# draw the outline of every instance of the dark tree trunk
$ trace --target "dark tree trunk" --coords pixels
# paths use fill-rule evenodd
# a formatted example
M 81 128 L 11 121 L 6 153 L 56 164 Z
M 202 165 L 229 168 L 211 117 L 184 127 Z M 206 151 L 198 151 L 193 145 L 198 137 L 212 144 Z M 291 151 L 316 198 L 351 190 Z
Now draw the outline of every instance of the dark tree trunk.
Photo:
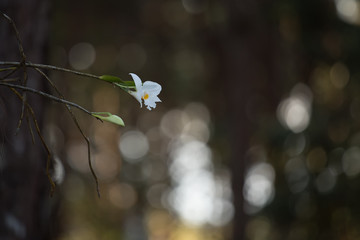
M 221 75 L 225 82 L 224 96 L 226 96 L 226 103 L 228 116 L 229 138 L 231 150 L 230 168 L 232 173 L 232 181 L 233 197 L 235 212 L 233 223 L 233 240 L 239 240 L 246 239 L 245 234 L 245 228 L 247 220 L 247 216 L 244 211 L 244 204 L 243 187 L 245 179 L 246 169 L 248 165 L 246 161 L 246 154 L 251 146 L 250 142 L 256 130 L 259 116 L 265 112 L 274 112 L 278 96 L 276 96 L 276 80 L 280 78 L 276 64 L 276 60 L 278 48 L 278 43 L 276 43 L 276 31 L 274 34 L 274 28 L 267 18 L 269 13 L 269 8 L 267 8 L 268 1 L 254 0 L 246 0 L 238 1 L 232 0 L 226 2 L 229 14 L 229 24 L 227 33 L 222 40 L 222 71 Z M 256 104 L 260 102 L 266 104 Z
M 11 90 L 0 86 L 0 239 L 51 239 L 50 231 L 51 217 L 51 206 L 54 200 L 50 198 L 49 193 L 50 186 L 45 172 L 47 155 L 39 139 L 35 135 L 35 144 L 32 143 L 32 138 L 25 117 L 17 136 L 15 134 L 20 117 L 22 104 Z M 45 63 L 48 36 L 49 12 L 49 0 L 0 0 L 0 10 L 14 20 L 19 32 L 28 61 L 39 63 Z M 13 29 L 4 17 L 0 17 L 0 61 L 22 61 Z M 42 99 L 27 93 L 27 98 L 34 110 L 41 128 L 45 107 Z M 44 89 L 44 80 L 41 80 L 39 75 L 28 69 L 28 86 L 38 89 Z M 23 72 L 19 71 L 17 77 L 23 77 Z M 35 128 L 33 127 L 34 134 L 36 134 Z

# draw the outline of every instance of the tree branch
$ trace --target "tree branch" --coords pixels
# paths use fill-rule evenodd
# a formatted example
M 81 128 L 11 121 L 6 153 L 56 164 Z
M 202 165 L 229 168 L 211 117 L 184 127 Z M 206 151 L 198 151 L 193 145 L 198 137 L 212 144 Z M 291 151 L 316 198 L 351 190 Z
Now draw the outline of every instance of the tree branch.
M 14 84 L 6 83 L 0 81 L 0 85 L 8 87 L 17 89 L 21 89 L 21 90 L 34 93 L 39 95 L 50 99 L 54 101 L 72 106 L 77 108 L 92 116 L 92 113 L 88 110 L 84 108 L 79 105 L 72 102 L 68 101 L 40 91 L 27 87 L 26 87 L 19 85 Z

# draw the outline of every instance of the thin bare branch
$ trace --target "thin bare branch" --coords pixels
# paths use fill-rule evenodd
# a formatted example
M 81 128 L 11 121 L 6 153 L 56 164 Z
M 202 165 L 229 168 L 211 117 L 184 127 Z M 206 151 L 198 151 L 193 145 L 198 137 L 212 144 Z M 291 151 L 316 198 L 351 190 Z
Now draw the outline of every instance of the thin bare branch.
M 70 105 L 66 104 L 65 105 L 66 107 L 71 116 L 73 121 L 87 144 L 88 154 L 88 164 L 96 184 L 96 188 L 99 199 L 100 197 L 99 185 L 97 176 L 92 166 L 91 155 L 91 150 L 90 141 L 81 128 L 77 119 L 73 113 Z M 54 89 L 60 97 L 60 98 L 64 99 L 64 97 L 56 86 L 46 74 L 38 68 L 35 68 L 35 70 L 43 76 Z
M 15 38 L 16 36 L 17 43 L 22 60 L 19 66 L 23 67 L 23 78 L 22 85 L 25 87 L 28 79 L 27 69 L 25 65 L 26 60 L 26 56 L 23 47 L 19 32 L 14 22 L 10 17 L 3 13 L 1 13 L 3 17 L 7 20 L 12 27 L 15 33 Z M 22 104 L 21 113 L 16 132 L 18 132 L 22 123 L 22 121 L 24 116 L 25 106 L 26 101 L 27 103 L 26 92 L 24 92 L 23 95 L 23 100 Z
M 1 82 L 0 81 L 0 85 L 6 86 L 11 88 L 20 89 L 24 91 L 30 92 L 34 93 L 43 97 L 45 97 L 54 101 L 65 104 L 70 105 L 79 109 L 92 116 L 92 113 L 86 109 L 77 104 L 54 96 L 38 90 L 27 87 L 26 87 L 19 85 Z
M 52 178 L 50 174 L 50 164 L 52 163 L 51 158 L 52 155 L 50 150 L 45 141 L 42 135 L 34 112 L 31 106 L 26 102 L 25 103 L 25 104 L 31 115 L 38 135 L 47 153 L 46 172 L 48 178 L 51 186 L 50 196 L 53 196 L 54 190 L 55 192 L 56 185 Z M 10 88 L 20 100 L 24 102 L 22 98 L 23 97 L 18 91 L 13 88 L 10 87 Z
M 94 79 L 101 80 L 99 76 L 87 73 L 80 72 L 64 68 L 54 66 L 50 65 L 40 64 L 36 64 L 28 62 L 26 62 L 25 65 L 27 67 L 38 68 L 42 69 L 58 71 L 63 72 L 70 73 L 81 76 L 86 77 L 92 78 Z M 0 65 L 11 66 L 21 66 L 22 63 L 20 62 L 14 62 L 0 61 Z
M 26 59 L 26 56 L 24 52 L 23 46 L 21 41 L 19 32 L 14 22 L 10 17 L 3 13 L 0 14 L 9 22 L 9 23 L 12 27 L 15 33 L 15 36 L 17 40 L 19 51 L 21 55 L 21 57 L 23 60 L 24 63 Z

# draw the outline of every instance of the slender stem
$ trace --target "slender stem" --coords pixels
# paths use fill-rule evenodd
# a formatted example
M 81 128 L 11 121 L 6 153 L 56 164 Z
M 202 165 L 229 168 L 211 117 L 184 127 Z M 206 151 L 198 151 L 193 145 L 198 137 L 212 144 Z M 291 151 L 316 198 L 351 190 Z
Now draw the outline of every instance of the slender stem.
M 26 61 L 25 66 L 34 68 L 38 68 L 43 69 L 52 70 L 70 73 L 85 77 L 93 78 L 96 79 L 101 80 L 99 76 L 87 73 L 80 72 L 64 68 L 54 66 L 50 65 L 40 64 L 36 64 L 28 62 L 27 63 Z M 20 66 L 23 64 L 20 62 L 14 62 L 0 61 L 0 65 Z
M 19 31 L 18 30 L 14 22 L 10 17 L 5 14 L 1 12 L 2 16 L 7 20 L 12 27 L 15 33 L 16 38 L 18 43 L 19 51 L 24 62 L 25 62 L 26 58 L 20 37 Z
M 90 115 L 92 115 L 92 113 L 86 109 L 77 104 L 54 96 L 28 87 L 26 87 L 19 85 L 14 84 L 6 83 L 0 81 L 0 85 L 6 86 L 11 88 L 20 89 L 25 91 L 34 93 L 47 98 L 51 99 L 51 100 L 65 104 L 70 105 L 79 109 Z
M 14 89 L 15 88 L 10 87 L 10 88 L 26 106 L 30 113 L 31 113 L 33 121 L 34 124 L 38 135 L 47 153 L 46 172 L 48 178 L 51 185 L 50 196 L 53 196 L 54 191 L 56 187 L 56 185 L 51 176 L 50 171 L 50 164 L 52 163 L 51 159 L 52 160 L 51 156 L 52 156 L 51 152 L 42 135 L 37 121 L 36 118 L 35 113 L 29 103 L 25 101 L 24 100 L 21 94 Z M 31 127 L 29 124 L 30 131 L 32 132 Z
M 10 17 L 5 14 L 1 12 L 2 16 L 7 20 L 12 27 L 15 33 L 15 36 L 17 40 L 19 50 L 22 60 L 20 64 L 18 65 L 23 67 L 23 85 L 25 86 L 27 82 L 28 76 L 26 67 L 24 64 L 26 61 L 26 56 L 23 47 L 19 32 L 14 22 Z M 23 95 L 23 101 L 21 111 L 21 113 L 17 129 L 17 133 L 19 130 L 24 116 L 25 106 L 26 101 L 27 103 L 26 96 L 26 92 L 24 92 Z
M 90 141 L 88 137 L 85 134 L 80 126 L 80 125 L 77 119 L 73 113 L 71 108 L 69 104 L 68 106 L 67 104 L 65 105 L 72 118 L 72 119 L 83 137 L 87 144 L 88 154 L 88 162 L 90 170 L 94 178 L 96 186 L 97 193 L 99 198 L 100 198 L 100 195 L 99 184 L 97 176 L 92 166 L 91 156 Z M 35 68 L 35 70 L 41 74 L 48 82 L 54 89 L 61 98 L 62 99 L 64 99 L 64 97 L 56 86 L 46 74 L 38 68 Z

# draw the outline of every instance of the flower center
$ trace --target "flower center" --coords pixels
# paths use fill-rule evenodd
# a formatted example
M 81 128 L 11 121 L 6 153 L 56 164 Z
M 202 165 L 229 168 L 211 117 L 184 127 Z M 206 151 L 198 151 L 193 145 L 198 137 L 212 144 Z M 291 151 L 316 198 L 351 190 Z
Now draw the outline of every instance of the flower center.
M 142 99 L 147 100 L 149 97 L 150 96 L 146 93 L 145 93 L 142 98 Z

